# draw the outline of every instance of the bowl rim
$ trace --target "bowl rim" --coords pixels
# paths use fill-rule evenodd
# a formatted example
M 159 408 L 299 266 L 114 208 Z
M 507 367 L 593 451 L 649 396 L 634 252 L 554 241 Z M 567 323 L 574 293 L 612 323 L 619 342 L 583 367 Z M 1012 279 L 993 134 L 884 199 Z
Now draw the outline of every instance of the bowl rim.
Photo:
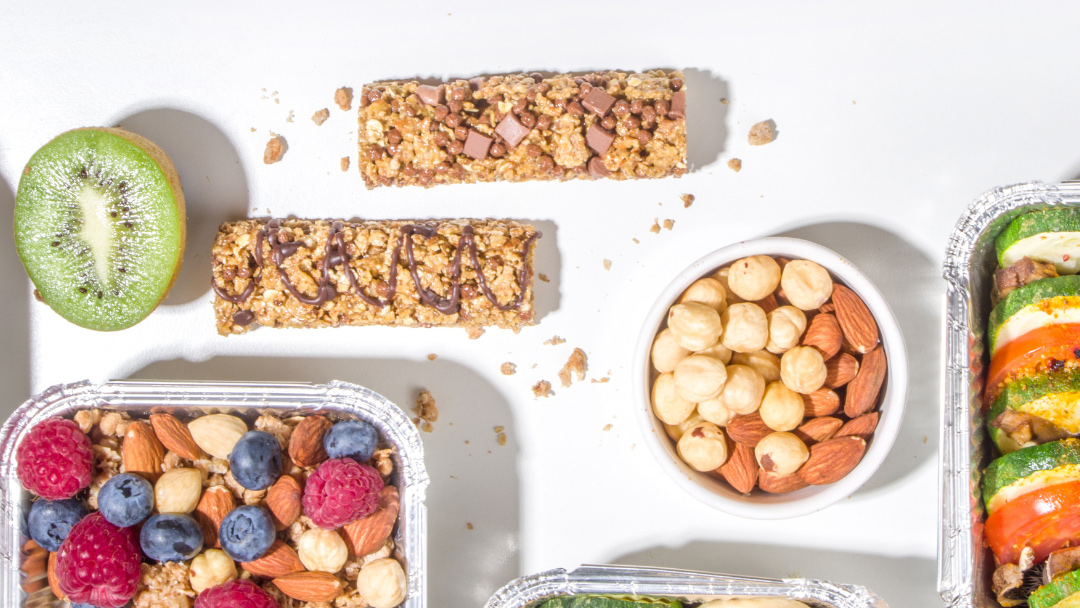
M 751 519 L 783 519 L 809 514 L 825 508 L 854 493 L 875 473 L 887 456 L 899 433 L 905 408 L 908 378 L 906 351 L 901 331 L 892 310 L 873 282 L 848 260 L 835 252 L 814 242 L 788 237 L 765 237 L 733 243 L 704 255 L 681 272 L 661 291 L 646 316 L 635 348 L 633 378 L 635 415 L 645 441 L 660 467 L 678 485 L 697 499 L 720 511 Z M 889 366 L 884 395 L 880 407 L 881 417 L 869 447 L 858 465 L 846 476 L 833 484 L 810 487 L 786 494 L 746 496 L 739 494 L 724 482 L 692 469 L 677 457 L 674 445 L 663 429 L 663 423 L 653 414 L 651 404 L 651 347 L 669 308 L 690 284 L 739 259 L 754 255 L 780 256 L 815 261 L 862 298 L 877 321 Z

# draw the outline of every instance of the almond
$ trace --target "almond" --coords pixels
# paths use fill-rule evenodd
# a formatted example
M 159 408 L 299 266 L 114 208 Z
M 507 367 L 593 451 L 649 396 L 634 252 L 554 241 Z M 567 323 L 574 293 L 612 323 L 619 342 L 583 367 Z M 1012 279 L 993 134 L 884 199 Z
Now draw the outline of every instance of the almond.
M 829 360 L 840 351 L 843 341 L 843 334 L 839 323 L 833 314 L 816 314 L 811 320 L 803 337 L 802 345 L 815 347 L 821 352 L 824 359 Z
M 47 566 L 47 576 L 48 584 L 54 595 L 61 600 L 65 600 L 67 596 L 59 587 L 59 581 L 56 572 L 56 566 L 57 554 L 53 552 L 49 554 Z
M 770 294 L 759 301 L 753 302 L 762 308 L 766 314 L 774 310 L 778 307 L 778 302 L 775 294 Z
M 821 313 L 833 313 L 835 310 L 835 304 L 830 300 L 821 306 L 818 310 Z
M 796 429 L 793 433 L 808 445 L 825 441 L 834 436 L 843 426 L 844 422 L 838 418 L 826 416 L 810 419 Z
M 32 540 L 23 545 L 22 550 L 20 569 L 24 575 L 21 586 L 26 593 L 33 593 L 49 585 L 48 572 L 49 552 Z
M 224 414 L 212 414 L 197 418 L 188 423 L 188 428 L 196 444 L 203 450 L 215 458 L 227 459 L 236 443 L 248 430 L 246 423 L 238 417 Z
M 150 422 L 158 438 L 166 449 L 175 453 L 183 458 L 194 461 L 202 459 L 205 455 L 195 442 L 188 428 L 173 415 L 165 413 L 159 413 L 150 415 Z
M 758 480 L 758 486 L 764 491 L 771 494 L 780 494 L 795 491 L 807 487 L 808 484 L 797 474 L 780 475 L 759 469 Z
M 859 372 L 847 387 L 844 408 L 844 412 L 848 417 L 853 419 L 871 411 L 876 407 L 880 391 L 886 375 L 887 367 L 886 357 L 883 347 L 879 346 L 863 356 Z
M 297 425 L 290 437 L 288 451 L 290 457 L 296 465 L 303 467 L 311 467 L 319 464 L 328 458 L 323 445 L 323 438 L 327 431 L 332 427 L 332 423 L 325 417 L 318 415 L 310 415 Z
M 272 579 L 273 584 L 284 594 L 294 599 L 307 602 L 330 602 L 337 598 L 344 589 L 344 584 L 333 574 L 322 572 L 299 572 Z
M 866 354 L 871 351 L 879 342 L 879 335 L 877 325 L 870 310 L 858 295 L 850 289 L 842 285 L 836 284 L 833 291 L 833 301 L 836 307 L 836 315 L 846 340 L 857 352 Z
M 204 535 L 204 546 L 221 548 L 218 531 L 223 520 L 236 506 L 234 495 L 224 486 L 216 486 L 205 489 L 193 515 L 202 527 Z
M 129 424 L 121 450 L 124 468 L 124 472 L 137 474 L 147 479 L 153 483 L 161 476 L 164 462 L 165 450 L 150 425 L 141 421 L 134 421 Z
M 804 415 L 810 418 L 822 416 L 828 416 L 836 412 L 840 407 L 840 399 L 836 392 L 826 387 L 823 387 L 809 394 L 802 395 L 804 403 Z
M 880 414 L 877 412 L 871 412 L 855 418 L 843 425 L 837 432 L 835 436 L 847 436 L 852 435 L 864 438 L 868 440 L 875 430 L 879 420 Z
M 253 575 L 266 578 L 277 578 L 304 571 L 304 567 L 296 551 L 280 539 L 276 539 L 266 554 L 254 561 L 241 563 L 242 568 Z
M 834 389 L 844 386 L 857 376 L 859 365 L 859 361 L 853 356 L 846 353 L 841 353 L 825 362 L 826 373 L 825 386 Z
M 342 530 L 342 535 L 349 550 L 350 555 L 361 557 L 369 554 L 383 547 L 392 532 L 397 519 L 400 508 L 400 500 L 397 488 L 393 486 L 386 486 L 380 491 L 378 508 L 374 513 L 345 525 Z
M 756 486 L 758 475 L 758 466 L 751 448 L 741 443 L 736 443 L 728 461 L 717 470 L 738 493 L 747 494 Z
M 764 423 L 759 413 L 755 412 L 754 413 L 745 415 L 737 415 L 729 422 L 726 428 L 728 436 L 737 443 L 745 445 L 751 448 L 755 447 L 759 441 L 767 435 L 774 431 Z
M 866 441 L 860 437 L 850 436 L 833 438 L 810 446 L 810 456 L 804 465 L 797 471 L 797 475 L 805 482 L 812 485 L 824 485 L 833 483 L 841 479 L 853 470 L 861 460 L 866 450 Z
M 266 506 L 270 511 L 275 523 L 275 527 L 280 531 L 286 529 L 300 517 L 302 506 L 302 489 L 299 482 L 293 477 L 289 475 L 284 475 L 268 489 L 265 499 Z

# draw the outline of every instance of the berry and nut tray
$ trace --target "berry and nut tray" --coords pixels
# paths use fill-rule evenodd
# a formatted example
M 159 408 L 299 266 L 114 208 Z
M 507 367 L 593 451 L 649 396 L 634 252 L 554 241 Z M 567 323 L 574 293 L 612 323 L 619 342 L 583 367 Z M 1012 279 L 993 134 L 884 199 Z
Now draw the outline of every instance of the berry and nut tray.
M 240 605 L 286 607 L 318 605 L 421 608 L 425 605 L 426 527 L 425 490 L 428 482 L 418 430 L 399 408 L 368 389 L 342 382 L 319 385 L 295 383 L 198 383 L 121 381 L 95 385 L 85 382 L 52 387 L 21 405 L 0 430 L 0 451 L 3 455 L 3 525 L 0 529 L 2 600 L 4 606 L 107 606 L 209 608 Z

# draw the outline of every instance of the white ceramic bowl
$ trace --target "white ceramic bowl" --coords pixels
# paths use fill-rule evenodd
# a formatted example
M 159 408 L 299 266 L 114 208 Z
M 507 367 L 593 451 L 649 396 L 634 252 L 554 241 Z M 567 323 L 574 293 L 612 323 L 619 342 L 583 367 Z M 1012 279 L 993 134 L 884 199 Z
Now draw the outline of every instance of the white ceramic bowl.
M 883 462 L 899 431 L 904 411 L 908 378 L 906 353 L 901 332 L 889 307 L 872 282 L 847 260 L 825 247 L 799 239 L 772 237 L 740 242 L 709 253 L 685 269 L 666 287 L 652 307 L 643 323 L 634 358 L 635 411 L 646 441 L 663 470 L 682 488 L 701 501 L 719 510 L 743 517 L 757 519 L 777 519 L 794 517 L 818 511 L 853 493 L 867 481 Z M 880 408 L 881 417 L 863 459 L 848 475 L 833 484 L 809 487 L 785 494 L 770 495 L 756 489 L 749 495 L 741 495 L 723 481 L 692 469 L 677 456 L 674 442 L 670 440 L 661 421 L 654 415 L 651 406 L 651 386 L 654 375 L 650 357 L 651 344 L 665 322 L 668 309 L 692 283 L 739 259 L 754 255 L 767 255 L 810 260 L 822 265 L 837 279 L 858 294 L 868 306 L 878 325 L 889 365 Z

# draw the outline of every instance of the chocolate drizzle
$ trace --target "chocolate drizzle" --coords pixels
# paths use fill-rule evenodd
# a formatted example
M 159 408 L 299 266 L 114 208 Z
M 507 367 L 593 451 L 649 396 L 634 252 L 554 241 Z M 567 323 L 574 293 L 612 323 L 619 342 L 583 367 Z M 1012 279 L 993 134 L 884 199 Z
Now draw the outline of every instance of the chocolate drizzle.
M 450 269 L 450 294 L 446 298 L 423 286 L 414 252 L 413 234 L 429 239 L 438 235 L 437 224 L 409 224 L 402 226 L 396 243 L 391 253 L 388 287 L 384 299 L 365 293 L 351 266 L 343 229 L 344 223 L 337 220 L 331 225 L 326 242 L 317 291 L 313 297 L 299 291 L 282 268 L 283 263 L 303 245 L 299 241 L 282 241 L 282 235 L 276 233 L 283 223 L 279 218 L 268 222 L 256 235 L 254 258 L 259 268 L 264 268 L 263 244 L 268 241 L 271 249 L 270 260 L 276 268 L 283 285 L 301 303 L 312 306 L 320 306 L 336 297 L 337 291 L 330 283 L 330 268 L 342 267 L 353 293 L 370 306 L 380 308 L 390 305 L 396 293 L 397 277 L 402 249 L 405 253 L 409 272 L 421 301 L 446 316 L 459 312 L 463 288 L 474 293 L 476 289 L 462 282 L 462 252 L 468 250 L 468 259 L 476 273 L 476 280 L 484 296 L 499 310 L 508 311 L 519 308 L 526 288 L 531 278 L 531 271 L 527 259 L 532 243 L 541 235 L 538 231 L 526 239 L 521 252 L 522 264 L 518 274 L 519 291 L 512 301 L 505 304 L 500 303 L 489 285 L 480 265 L 473 225 L 463 225 Z M 212 277 L 212 288 L 219 297 L 235 304 L 240 304 L 248 300 L 254 292 L 256 280 L 253 276 L 242 294 L 233 296 L 220 287 Z

